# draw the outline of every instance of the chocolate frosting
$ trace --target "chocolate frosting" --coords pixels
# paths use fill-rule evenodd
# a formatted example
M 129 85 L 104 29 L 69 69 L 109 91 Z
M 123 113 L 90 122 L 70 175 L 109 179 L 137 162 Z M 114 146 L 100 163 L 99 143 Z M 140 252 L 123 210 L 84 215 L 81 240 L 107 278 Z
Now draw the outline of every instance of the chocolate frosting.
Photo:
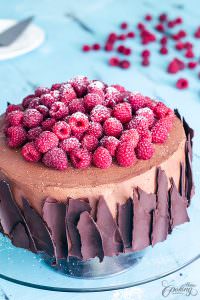
M 104 255 L 106 256 L 110 256 L 117 255 L 121 252 L 123 252 L 123 248 L 124 248 L 122 239 L 117 225 L 113 218 L 113 217 L 103 197 L 100 197 L 99 201 L 98 201 L 96 217 L 96 223 L 99 230 L 101 234 L 103 246 Z
M 87 202 L 83 199 L 69 199 L 67 204 L 66 215 L 66 226 L 67 232 L 68 246 L 68 252 L 69 256 L 73 256 L 81 259 L 82 258 L 81 247 L 81 241 L 79 232 L 77 226 L 80 216 L 81 213 L 85 211 L 90 212 L 91 208 L 88 202 Z
M 123 242 L 125 248 L 130 248 L 132 243 L 132 237 L 133 219 L 133 204 L 132 199 L 129 198 L 124 204 L 118 204 L 118 225 L 119 229 Z
M 80 219 L 79 219 L 77 227 L 80 235 L 81 241 L 81 251 L 83 259 L 85 260 L 96 257 L 99 257 L 99 260 L 102 261 L 104 257 L 103 247 L 101 238 L 100 233 L 96 224 L 91 216 L 88 212 L 89 211 L 85 211 L 80 214 Z
M 60 203 L 55 200 L 48 197 L 45 200 L 43 208 L 43 218 L 47 225 L 49 229 L 54 247 L 54 251 L 56 259 L 67 258 L 68 254 L 68 248 L 66 234 L 66 226 L 65 222 L 66 210 L 66 206 L 64 203 Z

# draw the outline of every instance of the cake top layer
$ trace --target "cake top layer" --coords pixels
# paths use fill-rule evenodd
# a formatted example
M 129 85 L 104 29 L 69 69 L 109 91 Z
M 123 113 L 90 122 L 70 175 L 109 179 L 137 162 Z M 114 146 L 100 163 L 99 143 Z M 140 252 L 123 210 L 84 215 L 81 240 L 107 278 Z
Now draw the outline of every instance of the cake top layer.
M 140 160 L 150 160 L 155 154 L 155 149 L 162 146 L 155 144 L 165 144 L 172 129 L 175 118 L 173 111 L 161 102 L 153 100 L 136 92 L 131 92 L 119 85 L 109 85 L 97 80 L 90 80 L 84 76 L 78 76 L 64 83 L 53 84 L 51 88 L 37 88 L 33 94 L 25 97 L 20 105 L 9 105 L 3 119 L 4 129 L 7 145 L 11 148 L 16 148 L 26 161 L 35 163 L 59 170 L 84 169 L 92 168 L 111 169 L 116 165 L 123 167 L 129 167 L 134 165 Z

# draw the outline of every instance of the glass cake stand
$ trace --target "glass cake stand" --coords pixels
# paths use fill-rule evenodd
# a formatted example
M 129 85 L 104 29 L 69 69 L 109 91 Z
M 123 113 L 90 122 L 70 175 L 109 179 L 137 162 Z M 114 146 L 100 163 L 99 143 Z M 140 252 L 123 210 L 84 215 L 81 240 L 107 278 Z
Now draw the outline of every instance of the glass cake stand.
M 0 278 L 22 285 L 40 289 L 64 292 L 97 292 L 121 289 L 144 284 L 164 277 L 177 271 L 192 263 L 200 257 L 200 238 L 198 232 L 200 225 L 200 185 L 198 185 L 200 176 L 200 157 L 194 155 L 193 167 L 196 189 L 196 193 L 188 210 L 190 222 L 179 226 L 173 230 L 172 234 L 168 236 L 167 240 L 154 246 L 153 248 L 149 247 L 144 251 L 134 254 L 128 254 L 113 258 L 106 258 L 105 263 L 99 266 L 98 260 L 94 259 L 85 266 L 71 260 L 71 269 L 77 271 L 77 277 L 71 277 L 69 268 L 67 271 L 68 274 L 64 274 L 48 265 L 46 258 L 31 253 L 25 250 L 13 247 L 7 238 L 0 234 Z M 100 273 L 106 275 L 100 277 L 97 273 L 100 267 Z M 86 268 L 83 277 L 81 272 L 82 268 Z M 87 272 L 88 265 L 90 267 Z

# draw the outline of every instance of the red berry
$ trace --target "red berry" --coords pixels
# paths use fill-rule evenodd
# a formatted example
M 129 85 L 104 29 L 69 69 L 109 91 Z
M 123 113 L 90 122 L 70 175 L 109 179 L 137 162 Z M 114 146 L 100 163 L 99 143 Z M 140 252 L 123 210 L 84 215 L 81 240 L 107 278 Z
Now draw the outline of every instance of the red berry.
M 60 101 L 60 91 L 58 90 L 52 90 L 54 91 L 50 91 L 49 94 L 54 98 L 54 102 L 59 101 Z
M 96 137 L 96 138 L 100 138 L 101 137 L 103 133 L 103 129 L 100 123 L 96 122 L 90 122 L 89 127 L 87 132 L 89 132 L 87 133 Z
M 84 114 L 80 112 L 76 112 L 69 117 L 69 121 L 68 122 L 70 126 L 73 133 L 83 133 L 87 130 L 89 126 L 89 122 L 88 117 Z
M 118 84 L 114 84 L 110 86 L 114 88 L 121 93 L 126 92 L 125 88 L 122 86 Z
M 26 140 L 26 132 L 24 128 L 22 126 L 18 125 L 19 126 L 12 126 L 7 129 L 6 133 L 8 146 L 14 148 L 16 148 L 22 145 Z
M 88 93 L 92 93 L 99 94 L 102 98 L 103 96 L 103 94 L 102 94 L 104 90 L 105 86 L 105 84 L 101 81 L 95 80 L 91 82 L 87 87 L 87 91 Z
M 70 85 L 72 84 L 64 84 L 60 89 L 60 101 L 64 103 L 65 105 L 69 105 L 73 99 L 77 98 L 74 88 Z
M 107 149 L 101 146 L 95 150 L 95 151 L 93 155 L 93 164 L 97 167 L 102 169 L 106 169 L 110 167 L 112 163 L 112 157 Z
M 71 84 L 75 91 L 77 96 L 75 97 L 80 97 L 78 98 L 85 96 L 87 92 L 87 87 L 89 83 L 88 77 L 84 76 L 78 75 L 80 76 L 77 76 L 69 81 L 67 82 Z
M 152 135 L 152 142 L 155 143 L 163 143 L 167 140 L 169 133 L 167 126 L 164 126 L 164 124 L 161 118 L 161 120 L 157 122 L 154 126 L 151 131 Z
M 181 17 L 177 17 L 175 20 L 176 24 L 182 24 L 183 22 L 182 18 Z
M 30 95 L 29 95 L 24 98 L 22 102 L 22 105 L 25 110 L 26 107 L 27 109 L 32 99 L 36 97 L 35 96 L 34 94 Z
M 120 61 L 119 58 L 115 57 L 111 57 L 109 60 L 109 65 L 112 66 L 118 66 Z
M 184 44 L 184 48 L 190 50 L 193 48 L 193 44 L 190 42 L 185 42 Z
M 103 122 L 111 116 L 111 113 L 110 109 L 102 105 L 98 105 L 94 107 L 91 112 L 90 116 L 92 121 L 101 123 L 102 122 Z
M 134 148 L 136 147 L 139 140 L 139 135 L 137 130 L 135 129 L 131 129 L 129 130 L 125 130 L 122 134 L 120 138 L 120 141 L 123 142 L 130 142 L 132 143 Z
M 87 94 L 84 98 L 84 104 L 85 108 L 89 111 L 91 111 L 94 107 L 103 103 L 104 98 L 103 98 L 98 94 L 92 93 Z
M 72 114 L 76 112 L 80 112 L 85 113 L 86 110 L 85 110 L 83 98 L 77 98 L 75 99 L 74 99 L 70 102 L 68 107 L 69 109 L 69 113 Z
M 96 43 L 94 45 L 93 43 L 92 49 L 96 51 L 100 50 L 101 46 L 100 48 L 100 44 Z
M 24 112 L 23 121 L 23 125 L 29 128 L 38 127 L 36 126 L 40 125 L 43 120 L 43 116 L 40 112 L 35 109 L 28 109 Z
M 131 54 L 132 50 L 129 48 L 125 48 L 123 54 L 128 56 L 129 55 Z
M 105 135 L 117 137 L 120 135 L 123 129 L 122 123 L 117 119 L 115 118 L 108 118 L 104 123 L 103 128 Z
M 190 49 L 188 49 L 185 53 L 185 57 L 188 58 L 194 58 L 194 54 L 192 50 Z
M 163 56 L 164 55 L 168 54 L 168 49 L 166 47 L 162 47 L 160 48 L 160 52 Z
M 128 124 L 128 129 L 133 129 L 131 128 L 137 129 L 137 130 L 139 134 L 143 132 L 148 130 L 149 124 L 148 119 L 146 117 L 142 116 L 135 116 Z
M 61 85 L 60 83 L 54 83 L 56 84 L 52 84 L 51 89 L 51 91 L 58 90 L 60 89 Z
M 86 149 L 78 149 L 76 150 L 71 152 L 70 157 L 74 167 L 80 169 L 85 169 L 89 167 L 91 165 L 92 157 L 91 153 Z
M 53 168 L 59 170 L 64 170 L 67 168 L 68 164 L 66 153 L 61 149 L 56 147 L 52 148 L 54 149 L 50 149 L 47 153 L 45 153 L 42 160 L 44 164 L 48 167 Z
M 26 143 L 22 148 L 21 153 L 25 160 L 31 162 L 38 162 L 41 158 L 41 154 L 36 148 L 33 142 L 28 142 L 30 143 Z
M 144 57 L 149 57 L 151 53 L 150 52 L 148 49 L 146 49 L 142 51 L 141 56 Z
M 132 166 L 136 161 L 136 159 L 134 149 L 134 145 L 130 142 L 123 142 L 119 144 L 116 151 L 116 158 L 119 165 L 125 167 Z
M 162 13 L 159 17 L 160 22 L 164 22 L 167 21 L 167 14 L 166 13 Z
M 143 31 L 145 29 L 145 25 L 143 23 L 139 23 L 138 22 L 137 27 L 140 31 Z
M 172 28 L 177 24 L 173 21 L 169 21 L 167 24 L 167 26 L 170 28 Z
M 81 144 L 78 139 L 74 137 L 69 137 L 71 138 L 68 138 L 64 140 L 61 141 L 59 145 L 59 147 L 65 151 L 66 152 L 70 153 L 72 151 L 76 150 L 80 148 Z
M 177 59 L 173 59 L 175 60 L 172 60 L 169 64 L 167 69 L 168 73 L 174 74 L 178 72 L 180 70 L 181 70 L 179 61 Z
M 195 38 L 200 38 L 200 27 L 198 27 L 194 34 Z
M 91 47 L 88 45 L 83 45 L 82 47 L 82 51 L 85 52 L 87 52 L 91 50 Z
M 121 60 L 119 64 L 120 68 L 124 69 L 128 69 L 131 65 L 131 63 L 127 60 Z
M 58 146 L 58 142 L 59 140 L 57 136 L 52 132 L 48 131 L 44 131 L 36 138 L 35 143 L 35 145 L 38 151 L 42 153 L 44 153 L 48 151 L 53 148 Z
M 120 45 L 117 47 L 117 51 L 120 53 L 124 53 L 125 47 L 124 45 Z
M 144 96 L 137 92 L 135 93 L 130 93 L 130 96 L 128 97 L 128 101 L 131 105 L 133 110 L 136 111 L 140 108 L 146 107 L 145 106 L 146 100 Z
M 47 118 L 46 120 L 41 123 L 42 129 L 45 131 L 51 131 L 52 129 L 52 128 L 56 122 L 57 121 L 53 118 Z
M 64 121 L 59 121 L 53 126 L 52 130 L 55 135 L 61 140 L 63 140 L 69 137 L 71 132 L 71 128 L 70 128 L 69 124 L 68 124 Z
M 160 32 L 164 32 L 164 27 L 162 23 L 160 23 L 156 25 L 155 28 L 156 30 Z
M 126 22 L 122 22 L 120 25 L 120 28 L 123 29 L 127 29 L 128 28 L 128 24 Z
M 179 89 L 184 89 L 188 88 L 189 84 L 187 79 L 183 78 L 179 78 L 181 79 L 178 79 L 176 83 L 176 87 Z
M 113 110 L 113 117 L 117 118 L 122 124 L 125 123 L 129 122 L 132 118 L 132 109 L 130 104 L 126 102 L 127 103 L 123 102 L 125 103 L 120 103 L 115 106 Z
M 146 57 L 142 60 L 142 64 L 145 68 L 145 66 L 149 66 L 150 62 L 148 57 Z
M 178 50 L 182 50 L 184 48 L 184 44 L 180 41 L 176 43 L 175 48 Z
M 36 88 L 35 92 L 35 96 L 38 97 L 42 96 L 41 95 L 49 93 L 49 89 L 45 87 L 40 87 Z
M 198 63 L 194 61 L 190 61 L 192 62 L 188 62 L 188 68 L 193 69 L 197 66 Z
M 154 121 L 154 115 L 153 111 L 149 108 L 147 107 L 143 107 L 145 108 L 142 108 L 136 111 L 136 115 L 145 117 L 148 121 L 149 127 L 151 127 L 153 125 Z
M 42 117 L 47 117 L 49 113 L 49 109 L 47 107 L 43 105 L 39 105 L 35 108 L 44 116 Z
M 119 140 L 116 138 L 112 136 L 104 136 L 106 137 L 102 138 L 100 142 L 102 146 L 108 150 L 111 156 L 115 156 L 115 154 L 117 147 L 119 143 Z
M 37 127 L 35 127 L 28 130 L 27 135 L 27 139 L 30 141 L 34 141 L 42 132 L 43 131 L 41 127 L 39 126 Z
M 117 34 L 115 33 L 110 33 L 107 40 L 109 42 L 115 42 L 117 39 Z
M 165 117 L 168 112 L 168 107 L 162 102 L 158 102 L 154 109 L 154 113 L 158 119 Z
M 147 21 L 151 21 L 152 20 L 152 16 L 149 14 L 148 13 L 145 17 L 146 22 Z
M 49 112 L 50 117 L 57 119 L 61 119 L 67 116 L 69 112 L 69 109 L 68 108 L 64 103 L 60 102 L 57 102 L 53 103 Z
M 132 31 L 131 31 L 127 33 L 127 37 L 130 38 L 134 38 L 135 37 L 135 33 Z
M 125 40 L 126 39 L 126 35 L 125 34 L 121 34 L 118 36 L 118 40 Z
M 187 36 L 186 32 L 183 30 L 179 30 L 179 32 L 177 34 L 179 38 L 183 38 Z
M 154 148 L 152 143 L 147 139 L 144 139 L 144 138 L 139 141 L 135 151 L 136 151 L 136 155 L 138 159 L 147 160 L 151 158 L 153 156 L 154 152 Z
M 40 105 L 40 98 L 38 97 L 36 97 L 32 99 L 31 100 L 28 107 L 29 108 L 35 109 L 36 108 Z
M 93 151 L 97 148 L 98 144 L 98 140 L 94 135 L 86 134 L 83 138 L 81 143 L 83 148 L 87 149 L 89 151 Z
M 109 42 L 107 42 L 104 48 L 104 50 L 109 52 L 113 50 L 113 43 Z
M 160 42 L 162 45 L 166 45 L 168 40 L 167 36 L 163 36 L 160 40 Z
M 21 111 L 13 111 L 9 113 L 6 116 L 6 120 L 10 126 L 16 126 L 22 124 L 23 118 L 23 112 Z
M 40 102 L 41 104 L 47 106 L 45 107 L 51 108 L 52 104 L 57 100 L 49 93 L 47 94 L 45 94 L 40 97 Z

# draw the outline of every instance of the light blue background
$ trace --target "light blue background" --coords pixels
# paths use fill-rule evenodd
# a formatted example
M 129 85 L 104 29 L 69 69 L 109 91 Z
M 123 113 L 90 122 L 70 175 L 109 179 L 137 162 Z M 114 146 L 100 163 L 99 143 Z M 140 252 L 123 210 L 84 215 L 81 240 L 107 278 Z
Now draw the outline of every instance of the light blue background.
M 146 0 L 137 1 L 129 0 L 103 0 L 99 1 L 79 0 L 54 0 L 26 0 L 12 0 L 8 1 L 0 0 L 0 18 L 22 19 L 31 15 L 35 15 L 35 22 L 43 28 L 46 34 L 46 40 L 40 48 L 30 53 L 14 59 L 0 62 L 0 113 L 6 109 L 6 101 L 18 103 L 27 94 L 32 92 L 34 86 L 41 85 L 47 86 L 55 82 L 63 81 L 77 74 L 85 74 L 92 78 L 102 79 L 110 83 L 120 83 L 132 90 L 138 90 L 150 96 L 161 99 L 172 107 L 177 107 L 195 130 L 196 134 L 194 149 L 196 154 L 200 156 L 200 127 L 199 123 L 200 107 L 200 80 L 196 77 L 200 69 L 194 71 L 184 70 L 182 74 L 170 75 L 166 72 L 167 62 L 177 54 L 169 44 L 169 53 L 167 57 L 158 54 L 159 44 L 153 44 L 148 47 L 152 54 L 151 59 L 152 63 L 149 68 L 142 68 L 140 64 L 140 54 L 142 47 L 136 42 L 137 38 L 128 42 L 133 45 L 133 54 L 130 58 L 132 66 L 129 70 L 107 67 L 107 59 L 113 55 L 102 51 L 85 54 L 79 50 L 83 43 L 103 42 L 105 38 L 105 33 L 116 30 L 119 23 L 124 20 L 130 22 L 133 29 L 146 13 L 151 13 L 156 16 L 159 12 L 167 11 L 171 18 L 181 14 L 185 22 L 185 27 L 189 33 L 193 33 L 195 27 L 200 26 L 200 17 L 199 0 L 181 1 L 170 0 L 166 1 Z M 66 294 L 42 291 L 18 286 L 0 280 L 0 299 L 6 299 L 4 292 L 11 300 L 30 300 L 38 298 L 42 300 L 67 299 L 113 299 L 132 299 L 141 300 L 162 299 L 161 292 L 162 287 L 160 281 L 123 291 L 109 292 L 101 294 L 88 295 Z M 182 271 L 182 277 L 177 273 L 168 278 L 176 280 L 178 284 L 190 281 L 198 286 L 200 291 L 200 261 Z M 87 33 L 65 15 L 70 12 L 74 14 L 95 31 L 94 35 Z M 189 78 L 190 89 L 182 91 L 178 90 L 174 87 L 176 79 L 180 77 Z M 191 39 L 195 44 L 195 51 L 200 57 L 200 40 Z M 184 299 L 182 295 L 177 297 L 167 299 Z M 199 295 L 194 299 L 200 299 Z

